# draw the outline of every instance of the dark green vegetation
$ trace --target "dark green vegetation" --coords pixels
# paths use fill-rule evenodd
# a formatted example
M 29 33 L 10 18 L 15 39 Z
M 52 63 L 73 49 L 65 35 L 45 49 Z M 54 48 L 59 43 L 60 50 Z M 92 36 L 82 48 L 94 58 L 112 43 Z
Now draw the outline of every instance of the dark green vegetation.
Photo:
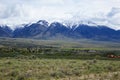
M 120 43 L 108 42 L 103 42 L 87 40 L 71 41 L 61 41 L 43 40 L 23 39 L 18 39 L 4 38 L 0 38 L 0 80 L 106 80 L 104 79 L 111 80 L 119 80 L 120 72 L 120 58 L 116 57 L 117 58 L 111 58 L 107 55 L 112 55 L 119 56 L 120 52 L 119 47 L 120 47 Z
M 112 59 L 116 60 L 119 60 L 119 58 L 109 58 L 108 55 L 114 55 L 118 56 L 120 55 L 120 51 L 118 50 L 108 50 L 110 49 L 106 50 L 100 49 L 95 48 L 97 49 L 82 48 L 67 48 L 69 49 L 65 48 L 67 49 L 59 48 L 40 48 L 42 47 L 38 48 L 17 48 L 7 47 L 4 47 L 0 48 L 0 56 L 1 58 L 5 57 L 20 58 L 18 57 L 23 58 L 31 58 L 31 57 L 35 58 L 39 58 L 43 59 L 41 58 L 54 59 L 82 59 L 84 60 L 89 59 L 87 60 L 92 59 L 98 59 L 107 60 L 107 59 L 111 60 L 109 59 L 114 60 Z

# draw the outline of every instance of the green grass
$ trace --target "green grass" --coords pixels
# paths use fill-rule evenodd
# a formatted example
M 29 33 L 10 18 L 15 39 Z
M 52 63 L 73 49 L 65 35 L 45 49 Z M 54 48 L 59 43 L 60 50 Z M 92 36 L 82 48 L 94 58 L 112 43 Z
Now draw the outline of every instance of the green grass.
M 115 59 L 106 57 L 109 54 L 120 55 L 120 43 L 116 42 L 93 41 L 91 40 L 77 40 L 75 41 L 71 40 L 67 41 L 57 40 L 39 40 L 29 39 L 9 38 L 0 38 L 0 80 L 119 80 L 120 72 L 120 58 L 115 58 Z M 97 52 L 87 52 L 90 50 L 94 50 Z
M 32 59 L 24 59 L 6 58 L 1 58 L 0 61 L 0 80 L 87 80 L 85 79 L 89 80 L 90 79 L 95 80 L 99 79 L 103 80 L 107 79 L 112 80 L 119 80 L 120 72 L 120 61 L 116 61 L 102 60 L 81 60 L 63 59 L 38 59 L 40 58 Z

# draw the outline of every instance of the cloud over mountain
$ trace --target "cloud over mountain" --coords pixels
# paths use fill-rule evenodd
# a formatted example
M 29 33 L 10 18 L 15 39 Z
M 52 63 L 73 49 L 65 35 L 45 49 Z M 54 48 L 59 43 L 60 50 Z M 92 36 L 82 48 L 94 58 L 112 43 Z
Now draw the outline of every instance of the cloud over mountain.
M 14 25 L 21 24 L 25 23 L 34 22 L 40 19 L 42 19 L 47 20 L 52 22 L 53 21 L 67 21 L 69 20 L 78 22 L 81 21 L 92 21 L 98 24 L 108 25 L 109 26 L 116 29 L 120 29 L 120 0 L 91 0 L 93 1 L 87 0 L 10 0 L 12 1 L 4 0 L 0 0 L 0 24 L 5 24 Z

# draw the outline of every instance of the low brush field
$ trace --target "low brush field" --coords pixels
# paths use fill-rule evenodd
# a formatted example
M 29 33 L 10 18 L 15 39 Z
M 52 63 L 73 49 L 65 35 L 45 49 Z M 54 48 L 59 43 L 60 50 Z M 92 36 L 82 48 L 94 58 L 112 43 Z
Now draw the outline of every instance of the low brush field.
M 119 59 L 120 53 L 119 44 L 114 43 L 108 44 L 110 43 L 107 43 L 103 45 L 102 44 L 97 47 L 95 46 L 97 45 L 98 46 L 98 44 L 90 44 L 87 45 L 87 44 L 81 46 L 81 44 L 76 43 L 72 43 L 66 42 L 68 43 L 62 42 L 62 41 L 58 43 L 57 41 L 41 41 L 41 43 L 38 39 L 37 41 L 32 40 L 12 39 L 1 38 L 0 41 L 0 80 L 120 80 L 120 57 Z M 106 46 L 110 46 L 111 47 L 106 47 Z M 88 45 L 90 46 L 88 47 L 87 47 Z M 90 45 L 92 46 L 91 48 Z
M 38 59 L 40 58 L 32 59 L 23 59 L 17 58 L 19 59 L 7 58 L 1 58 L 0 61 L 0 80 L 119 80 L 120 78 L 120 61 L 116 61 L 102 60 L 97 60 L 95 59 L 91 60 L 69 59 Z

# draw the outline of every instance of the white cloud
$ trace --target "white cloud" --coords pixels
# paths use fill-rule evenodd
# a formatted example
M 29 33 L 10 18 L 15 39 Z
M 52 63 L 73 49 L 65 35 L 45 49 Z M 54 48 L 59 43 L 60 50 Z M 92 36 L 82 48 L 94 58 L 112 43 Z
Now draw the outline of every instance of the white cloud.
M 13 25 L 25 23 L 34 22 L 40 19 L 44 19 L 50 21 L 58 20 L 57 21 L 63 20 L 61 21 L 70 20 L 71 18 L 71 22 L 73 19 L 73 21 L 86 20 L 90 20 L 95 22 L 99 24 L 108 25 L 109 25 L 113 28 L 118 29 L 120 29 L 120 0 L 91 0 L 93 1 L 87 0 L 10 0 L 12 1 L 6 0 L 0 0 L 0 24 L 8 24 Z

